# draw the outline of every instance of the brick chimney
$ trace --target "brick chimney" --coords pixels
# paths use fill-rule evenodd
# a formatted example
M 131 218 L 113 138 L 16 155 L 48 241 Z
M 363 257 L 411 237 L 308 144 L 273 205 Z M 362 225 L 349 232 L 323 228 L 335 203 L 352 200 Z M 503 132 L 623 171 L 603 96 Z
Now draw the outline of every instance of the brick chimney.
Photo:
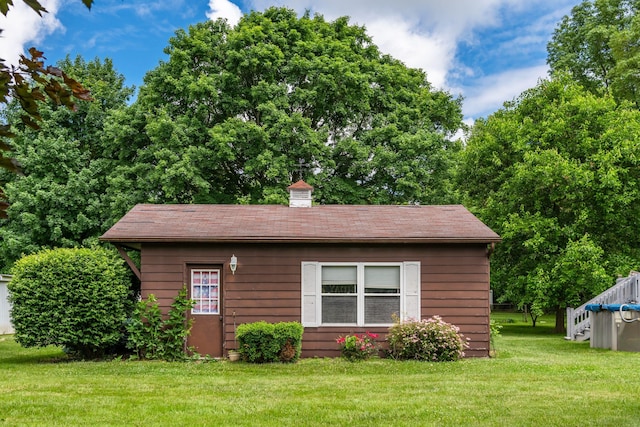
M 312 198 L 311 194 L 313 191 L 313 187 L 302 180 L 299 181 L 291 185 L 287 188 L 290 194 L 290 200 L 289 207 L 312 207 Z

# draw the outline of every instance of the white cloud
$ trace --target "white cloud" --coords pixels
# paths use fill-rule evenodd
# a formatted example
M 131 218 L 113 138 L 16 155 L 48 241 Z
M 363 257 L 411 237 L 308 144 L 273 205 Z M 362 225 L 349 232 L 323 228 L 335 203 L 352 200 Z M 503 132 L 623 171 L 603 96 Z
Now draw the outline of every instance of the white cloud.
M 465 90 L 464 109 L 466 118 L 474 118 L 483 117 L 494 111 L 506 101 L 510 101 L 518 97 L 524 91 L 537 85 L 538 81 L 547 76 L 548 69 L 548 65 L 538 65 L 530 67 L 511 70 L 500 73 L 480 78 L 474 86 Z
M 0 15 L 0 28 L 3 30 L 0 36 L 0 58 L 4 59 L 7 64 L 17 64 L 19 55 L 24 53 L 27 49 L 33 45 L 37 45 L 43 38 L 57 30 L 65 30 L 60 22 L 55 16 L 59 7 L 59 0 L 44 0 L 40 3 L 49 11 L 41 17 L 21 1 L 14 1 L 15 6 L 10 9 L 7 16 Z
M 209 0 L 209 10 L 206 14 L 207 18 L 211 20 L 215 20 L 219 18 L 226 18 L 230 26 L 235 26 L 243 15 L 239 7 L 227 0 Z
M 436 36 L 429 36 L 416 32 L 414 28 L 409 27 L 406 22 L 396 18 L 383 20 L 380 19 L 367 23 L 368 34 L 372 35 L 373 42 L 379 47 L 382 52 L 389 53 L 395 58 L 402 60 L 408 66 L 414 68 L 420 68 L 427 72 L 427 79 L 436 87 L 444 87 L 447 73 L 453 59 L 453 50 L 449 40 Z

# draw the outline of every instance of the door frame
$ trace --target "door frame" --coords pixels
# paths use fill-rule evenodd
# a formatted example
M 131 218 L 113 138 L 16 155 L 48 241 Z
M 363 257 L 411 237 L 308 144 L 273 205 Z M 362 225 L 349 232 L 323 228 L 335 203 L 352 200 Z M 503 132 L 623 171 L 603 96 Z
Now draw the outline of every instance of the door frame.
M 194 321 L 191 332 L 187 338 L 187 347 L 196 347 L 196 351 L 200 353 L 197 348 L 199 342 L 202 347 L 202 338 L 193 336 L 194 328 L 196 328 L 197 318 L 205 319 L 210 317 L 208 324 L 215 321 L 213 328 L 217 329 L 220 335 L 218 341 L 214 338 L 211 344 L 216 350 L 214 354 L 204 353 L 202 354 L 208 354 L 213 357 L 222 357 L 224 353 L 225 331 L 224 306 L 225 292 L 224 267 L 225 263 L 223 261 L 217 262 L 209 262 L 205 263 L 204 262 L 185 262 L 184 267 L 184 282 L 188 287 L 187 292 L 188 298 L 193 299 L 193 294 L 192 271 L 197 270 L 213 270 L 218 271 L 218 312 L 214 314 L 193 314 L 191 308 L 187 314 L 187 318 Z

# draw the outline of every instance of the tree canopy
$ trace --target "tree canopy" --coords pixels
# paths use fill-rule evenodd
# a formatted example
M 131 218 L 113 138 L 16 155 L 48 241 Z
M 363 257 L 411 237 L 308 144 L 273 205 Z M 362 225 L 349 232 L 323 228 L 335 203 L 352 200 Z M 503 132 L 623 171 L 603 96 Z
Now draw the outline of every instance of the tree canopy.
M 625 99 L 640 104 L 640 77 L 637 72 L 640 61 L 640 49 L 638 42 L 640 35 L 640 0 L 586 0 L 573 8 L 571 14 L 564 17 L 556 29 L 552 39 L 548 45 L 548 62 L 553 72 L 560 71 L 569 72 L 573 78 L 585 88 L 595 93 L 611 92 L 617 99 Z
M 124 86 L 124 77 L 116 72 L 110 60 L 101 61 L 97 59 L 87 62 L 79 57 L 74 60 L 67 58 L 57 64 L 67 74 L 81 81 L 92 91 L 95 101 L 78 105 L 75 112 L 52 103 L 40 105 L 40 130 L 35 130 L 28 126 L 17 124 L 14 128 L 13 149 L 12 154 L 20 164 L 22 171 L 21 175 L 6 174 L 6 196 L 10 205 L 7 211 L 8 218 L 0 228 L 0 258 L 9 265 L 23 254 L 32 253 L 42 248 L 63 247 L 72 247 L 89 243 L 102 234 L 105 226 L 110 221 L 109 202 L 106 198 L 109 175 L 119 161 L 129 161 L 113 155 L 116 150 L 104 130 L 111 114 L 124 107 L 134 90 Z M 11 123 L 18 121 L 17 116 L 21 114 L 19 107 L 14 102 L 6 112 Z
M 449 139 L 462 125 L 460 100 L 431 87 L 423 71 L 409 68 L 390 56 L 381 54 L 362 27 L 350 25 L 346 17 L 328 23 L 321 15 L 298 17 L 292 9 L 272 8 L 264 12 L 250 12 L 232 29 L 222 20 L 204 22 L 176 32 L 166 49 L 169 59 L 147 74 L 136 102 L 112 130 L 137 162 L 119 169 L 112 191 L 130 199 L 121 203 L 147 202 L 285 203 L 287 185 L 301 177 L 316 187 L 316 200 L 325 203 L 428 203 L 445 201 L 451 192 L 450 161 L 458 145 Z M 131 189 L 131 176 L 141 177 Z
M 29 56 L 21 55 L 17 66 L 6 64 L 5 59 L 0 59 L 0 104 L 6 104 L 12 99 L 18 101 L 23 113 L 20 117 L 22 123 L 35 129 L 39 128 L 38 122 L 41 118 L 39 112 L 39 103 L 48 99 L 58 105 L 63 105 L 74 111 L 75 107 L 74 98 L 85 100 L 91 100 L 90 92 L 77 81 L 70 77 L 59 68 L 45 65 L 43 53 L 32 46 L 29 50 Z M 14 172 L 19 172 L 19 165 L 14 159 L 4 156 L 3 152 L 10 151 L 10 145 L 7 140 L 14 136 L 10 124 L 0 123 L 0 168 Z M 4 192 L 4 182 L 0 180 L 0 218 L 6 217 L 6 210 L 8 206 Z M 38 0 L 23 0 L 24 3 L 40 16 L 47 11 Z M 0 0 L 0 13 L 7 17 L 14 0 Z M 90 9 L 94 0 L 82 0 L 85 6 Z
M 544 312 L 551 310 L 563 314 L 565 306 L 578 305 L 612 284 L 613 273 L 624 273 L 637 264 L 640 242 L 636 228 L 640 205 L 640 111 L 625 102 L 617 103 L 612 96 L 601 97 L 588 92 L 566 75 L 559 75 L 525 92 L 514 102 L 474 126 L 464 154 L 459 177 L 460 186 L 467 191 L 469 204 L 505 241 L 497 247 L 493 260 L 492 285 L 501 298 Z M 556 325 L 560 330 L 563 317 Z M 576 262 L 571 269 L 565 267 Z

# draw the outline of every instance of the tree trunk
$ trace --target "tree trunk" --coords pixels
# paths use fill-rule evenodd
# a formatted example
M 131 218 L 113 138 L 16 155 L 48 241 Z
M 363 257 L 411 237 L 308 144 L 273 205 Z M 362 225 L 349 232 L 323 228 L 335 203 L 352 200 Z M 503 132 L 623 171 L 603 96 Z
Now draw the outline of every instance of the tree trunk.
M 555 324 L 554 332 L 557 333 L 566 333 L 565 326 L 565 312 L 566 310 L 564 308 L 558 307 L 555 314 L 556 314 L 555 319 L 556 319 Z

